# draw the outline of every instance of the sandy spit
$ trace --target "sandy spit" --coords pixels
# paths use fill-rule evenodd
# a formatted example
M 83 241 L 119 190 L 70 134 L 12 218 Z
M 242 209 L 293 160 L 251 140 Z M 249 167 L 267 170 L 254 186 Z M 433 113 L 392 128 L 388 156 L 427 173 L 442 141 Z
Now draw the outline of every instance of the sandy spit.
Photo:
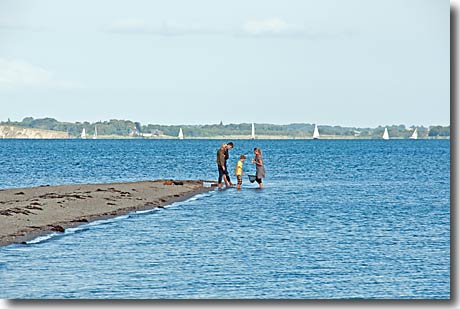
M 99 184 L 80 184 L 0 190 L 0 246 L 16 243 L 21 243 L 51 232 L 64 232 L 66 228 L 73 227 L 93 221 L 122 215 L 133 211 L 157 208 L 161 208 L 168 204 L 187 199 L 194 195 L 215 189 L 203 186 L 203 180 L 178 180 L 172 181 L 156 180 L 135 182 Z

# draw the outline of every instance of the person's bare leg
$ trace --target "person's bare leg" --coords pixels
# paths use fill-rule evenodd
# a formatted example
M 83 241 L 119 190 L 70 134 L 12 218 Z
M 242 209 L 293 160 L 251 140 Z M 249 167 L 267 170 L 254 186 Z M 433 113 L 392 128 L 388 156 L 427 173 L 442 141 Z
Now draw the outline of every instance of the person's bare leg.
M 259 189 L 262 189 L 263 187 L 262 179 L 259 183 Z
M 230 186 L 230 185 L 226 177 L 224 175 L 224 179 L 223 177 L 225 184 L 226 188 L 229 188 Z
M 225 175 L 226 177 L 227 182 L 228 182 L 230 187 L 233 187 L 234 185 L 230 180 L 230 179 L 229 175 Z

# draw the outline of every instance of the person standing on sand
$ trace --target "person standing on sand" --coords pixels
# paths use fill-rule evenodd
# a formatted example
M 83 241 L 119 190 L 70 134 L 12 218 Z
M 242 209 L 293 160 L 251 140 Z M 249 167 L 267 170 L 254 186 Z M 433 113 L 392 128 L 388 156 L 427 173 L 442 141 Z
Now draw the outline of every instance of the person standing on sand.
M 227 164 L 227 160 L 229 159 L 229 155 L 228 151 L 233 148 L 234 145 L 233 142 L 228 142 L 226 147 L 225 154 L 225 169 L 226 173 L 225 175 L 227 180 L 230 185 L 230 186 L 234 186 L 232 182 L 231 181 L 228 171 Z
M 230 186 L 226 176 L 228 173 L 226 166 L 225 152 L 227 151 L 227 144 L 222 144 L 218 151 L 217 152 L 217 162 L 219 175 L 218 178 L 218 188 L 220 189 L 222 185 L 222 179 L 223 179 L 227 188 Z
M 265 171 L 264 164 L 262 158 L 262 153 L 261 149 L 257 148 L 254 148 L 254 151 L 255 157 L 252 161 L 253 164 L 256 164 L 256 180 L 259 185 L 259 189 L 262 189 L 263 187 L 262 178 L 266 177 L 265 176 Z

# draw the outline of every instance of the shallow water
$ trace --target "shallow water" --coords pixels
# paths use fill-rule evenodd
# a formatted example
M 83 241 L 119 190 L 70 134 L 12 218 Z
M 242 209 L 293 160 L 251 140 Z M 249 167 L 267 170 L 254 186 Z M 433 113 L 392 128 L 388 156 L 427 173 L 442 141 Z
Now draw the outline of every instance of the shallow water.
M 256 146 L 262 148 L 267 174 L 264 190 L 258 190 L 244 178 L 243 190 L 214 191 L 169 206 L 165 209 L 136 213 L 109 220 L 95 222 L 72 229 L 63 234 L 40 238 L 27 245 L 11 245 L 0 249 L 0 298 L 321 298 L 450 298 L 450 145 L 448 140 L 266 141 L 251 141 L 236 141 L 228 166 L 232 170 L 240 153 L 252 158 L 251 150 Z M 48 184 L 112 182 L 162 178 L 189 179 L 216 179 L 215 151 L 222 141 L 210 140 L 55 140 L 0 140 L 0 188 L 36 186 Z M 255 169 L 248 159 L 245 163 L 246 173 L 253 173 Z

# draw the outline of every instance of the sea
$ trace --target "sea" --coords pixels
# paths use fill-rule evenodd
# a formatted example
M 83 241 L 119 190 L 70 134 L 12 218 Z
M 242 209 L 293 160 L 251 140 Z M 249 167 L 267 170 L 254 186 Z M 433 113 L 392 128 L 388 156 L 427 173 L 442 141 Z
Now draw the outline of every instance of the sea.
M 17 299 L 354 299 L 450 299 L 450 140 L 234 140 L 235 146 L 230 152 L 228 167 L 231 172 L 242 153 L 248 157 L 244 164 L 245 175 L 255 174 L 255 166 L 251 164 L 254 147 L 261 147 L 266 170 L 265 187 L 260 190 L 244 176 L 242 190 L 230 189 L 200 194 L 162 209 L 137 212 L 106 220 L 96 221 L 58 233 L 39 237 L 24 244 L 16 244 L 0 247 L 0 298 Z M 10 140 L 0 140 L 0 189 L 67 184 L 121 182 L 161 179 L 217 179 L 216 153 L 223 140 Z

